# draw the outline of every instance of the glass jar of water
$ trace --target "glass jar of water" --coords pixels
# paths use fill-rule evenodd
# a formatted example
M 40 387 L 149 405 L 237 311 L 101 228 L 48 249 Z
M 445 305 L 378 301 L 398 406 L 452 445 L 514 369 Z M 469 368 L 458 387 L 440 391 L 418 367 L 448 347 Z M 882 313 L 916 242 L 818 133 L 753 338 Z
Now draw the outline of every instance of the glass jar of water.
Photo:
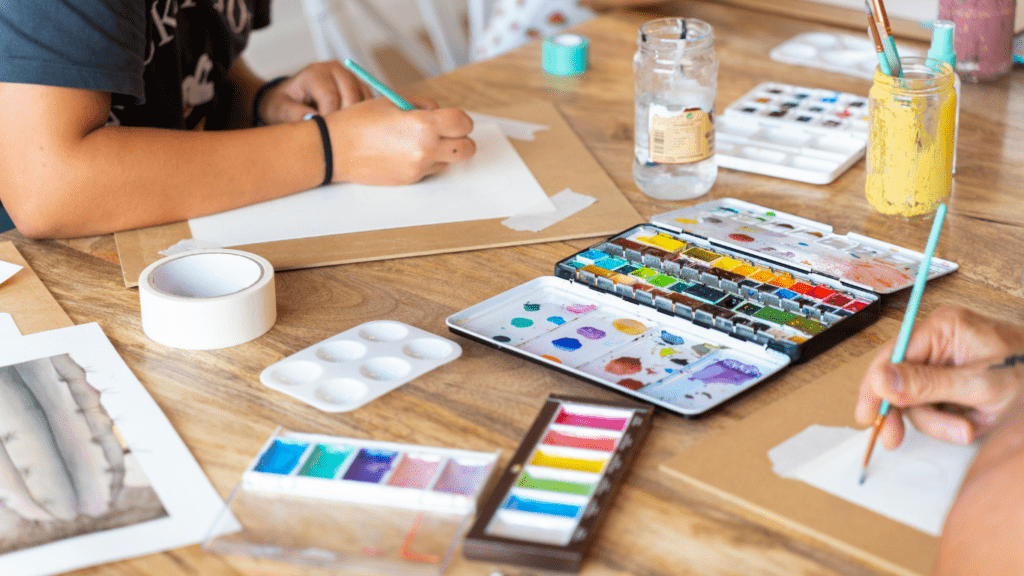
M 706 193 L 717 179 L 715 155 L 714 106 L 717 88 L 718 59 L 713 49 L 714 41 L 713 28 L 708 24 L 698 19 L 662 18 L 643 23 L 638 32 L 638 48 L 633 61 L 635 76 L 635 152 L 633 172 L 635 182 L 644 193 L 656 199 L 679 200 L 695 198 Z

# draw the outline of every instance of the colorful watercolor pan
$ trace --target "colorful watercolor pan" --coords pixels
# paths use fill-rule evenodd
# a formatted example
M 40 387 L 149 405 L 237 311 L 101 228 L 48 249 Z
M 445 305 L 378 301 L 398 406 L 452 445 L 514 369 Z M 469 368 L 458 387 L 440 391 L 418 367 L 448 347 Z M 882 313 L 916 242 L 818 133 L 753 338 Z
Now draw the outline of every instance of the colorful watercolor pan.
M 878 57 L 873 43 L 867 34 L 856 35 L 811 32 L 800 34 L 773 48 L 769 53 L 770 58 L 777 61 L 828 70 L 871 80 L 878 65 Z M 924 56 L 920 51 L 899 44 L 898 51 L 901 57 L 910 56 Z
M 467 558 L 560 571 L 578 571 L 616 492 L 623 481 L 651 426 L 652 408 L 633 404 L 611 403 L 552 395 L 547 400 L 466 537 L 462 551 Z
M 499 454 L 281 431 L 276 431 L 243 474 L 241 483 L 235 488 L 218 523 L 235 515 L 243 527 L 243 532 L 215 537 L 204 543 L 205 549 L 303 563 L 334 569 L 375 567 L 385 573 L 440 575 L 455 549 L 494 471 Z
M 461 347 L 456 343 L 423 330 L 397 321 L 384 320 L 364 323 L 304 349 L 266 368 L 259 377 L 263 384 L 327 412 L 339 412 L 353 410 L 437 367 L 461 356 Z
M 773 83 L 765 83 L 756 87 L 727 107 L 716 123 L 716 162 L 723 167 L 816 184 L 828 184 L 863 157 L 867 140 L 868 114 L 867 98 L 852 94 Z
M 697 415 L 758 384 L 793 361 L 819 353 L 878 318 L 881 294 L 911 286 L 924 255 L 858 235 L 837 236 L 828 226 L 733 199 L 721 199 L 661 215 L 555 264 L 555 278 L 539 278 L 448 317 L 450 331 L 688 416 Z M 933 257 L 930 278 L 955 271 L 958 265 Z

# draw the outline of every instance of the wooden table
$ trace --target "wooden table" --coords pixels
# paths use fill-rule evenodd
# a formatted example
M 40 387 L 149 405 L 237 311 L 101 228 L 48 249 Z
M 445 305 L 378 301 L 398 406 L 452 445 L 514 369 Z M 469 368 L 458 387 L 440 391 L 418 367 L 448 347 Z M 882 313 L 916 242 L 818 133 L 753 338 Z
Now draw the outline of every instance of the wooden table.
M 276 427 L 374 439 L 488 451 L 503 450 L 503 462 L 512 454 L 549 392 L 618 399 L 612 392 L 463 339 L 464 356 L 350 413 L 326 414 L 260 385 L 257 377 L 264 367 L 316 342 L 369 320 L 393 318 L 451 338 L 443 322 L 448 315 L 540 275 L 551 275 L 554 262 L 593 243 L 586 240 L 285 272 L 277 275 L 278 321 L 266 336 L 234 348 L 204 352 L 181 351 L 152 343 L 141 331 L 137 291 L 124 288 L 111 236 L 62 242 L 32 242 L 11 231 L 0 238 L 13 241 L 75 323 L 98 322 L 131 368 L 157 401 L 222 496 L 227 496 L 247 464 Z M 658 465 L 686 447 L 744 418 L 774 400 L 877 345 L 884 336 L 870 326 L 822 355 L 798 365 L 704 419 L 688 420 L 662 412 L 584 567 L 583 575 L 773 574 L 862 575 L 878 573 L 835 551 L 769 527 L 658 471 Z M 937 254 L 962 265 L 956 274 L 931 282 L 922 306 L 924 314 L 944 303 L 966 304 L 1004 319 L 1023 322 L 1024 211 L 1020 191 L 1024 174 L 1024 76 L 1019 70 L 992 85 L 964 85 L 955 191 Z M 445 104 L 469 108 L 510 104 L 526 98 L 551 99 L 644 218 L 684 205 L 646 198 L 632 182 L 633 76 L 631 65 L 637 26 L 655 13 L 619 13 L 600 18 L 576 29 L 591 39 L 590 68 L 581 78 L 551 78 L 542 74 L 539 44 L 426 81 L 417 88 Z M 720 110 L 758 83 L 768 80 L 866 94 L 870 82 L 854 77 L 777 63 L 767 58 L 768 49 L 801 32 L 835 28 L 744 9 L 704 3 L 680 3 L 659 8 L 713 23 L 720 66 L 717 106 Z M 860 162 L 829 186 L 817 186 L 722 169 L 708 198 L 735 197 L 830 224 L 841 234 L 851 230 L 922 251 L 930 225 L 902 223 L 871 211 L 864 198 L 864 162 Z M 281 574 L 242 559 L 209 555 L 196 546 L 80 571 L 84 575 L 195 575 Z M 455 558 L 448 575 L 490 575 L 491 566 Z M 884 299 L 884 315 L 900 319 L 909 290 Z M 322 571 L 295 568 L 296 574 L 318 574 Z

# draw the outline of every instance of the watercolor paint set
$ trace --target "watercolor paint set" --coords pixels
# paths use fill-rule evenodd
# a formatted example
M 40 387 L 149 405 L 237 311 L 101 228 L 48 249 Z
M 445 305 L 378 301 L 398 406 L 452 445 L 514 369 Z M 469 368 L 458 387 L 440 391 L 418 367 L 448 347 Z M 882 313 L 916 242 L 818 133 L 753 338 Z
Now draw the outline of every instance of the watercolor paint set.
M 461 347 L 456 343 L 423 330 L 397 321 L 384 320 L 364 323 L 304 349 L 264 369 L 260 376 L 261 383 L 327 412 L 339 412 L 353 410 L 425 373 L 461 356 Z
M 335 569 L 355 569 L 372 573 L 441 575 L 475 513 L 480 496 L 488 487 L 500 453 L 479 452 L 277 430 L 249 465 L 210 534 L 218 535 L 218 526 L 235 516 L 244 528 L 239 532 L 209 537 L 203 545 L 208 550 Z
M 827 225 L 734 199 L 720 199 L 655 216 L 649 224 L 641 224 L 556 263 L 554 277 L 541 277 L 498 295 L 447 318 L 451 332 L 688 416 L 699 414 L 756 385 L 796 360 L 819 353 L 878 318 L 881 295 L 911 286 L 923 254 L 852 233 L 840 237 Z M 953 272 L 958 265 L 933 257 L 929 278 Z
M 829 184 L 864 156 L 868 129 L 868 104 L 866 96 L 774 83 L 763 83 L 729 105 L 716 122 L 716 162 L 722 167 L 815 184 Z
M 629 470 L 651 426 L 653 407 L 627 403 L 603 402 L 553 394 L 548 399 L 478 515 L 463 544 L 463 553 L 467 558 L 560 571 L 578 571 L 615 495 Z
M 775 61 L 817 68 L 872 80 L 878 63 L 878 56 L 873 43 L 867 34 L 858 35 L 809 32 L 800 34 L 772 48 L 768 55 Z M 901 56 L 924 56 L 921 52 L 906 46 L 898 45 L 898 51 Z

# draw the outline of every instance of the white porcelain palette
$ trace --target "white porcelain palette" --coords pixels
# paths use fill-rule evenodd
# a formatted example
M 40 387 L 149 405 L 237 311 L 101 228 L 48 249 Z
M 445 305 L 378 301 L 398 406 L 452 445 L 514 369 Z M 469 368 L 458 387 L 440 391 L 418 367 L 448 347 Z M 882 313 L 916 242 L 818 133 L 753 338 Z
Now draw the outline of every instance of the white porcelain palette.
M 872 40 L 868 37 L 866 24 L 864 35 L 837 34 L 818 32 L 802 33 L 773 48 L 769 54 L 771 59 L 781 62 L 818 68 L 872 80 L 878 63 L 877 53 Z M 919 51 L 897 45 L 900 56 L 922 56 Z
M 263 384 L 327 412 L 339 412 L 353 410 L 413 379 L 460 356 L 462 351 L 458 344 L 418 328 L 397 321 L 381 320 L 362 324 L 302 350 L 264 369 L 259 378 Z
M 722 167 L 816 184 L 827 184 L 834 180 L 863 156 L 867 139 L 868 117 L 867 97 L 852 94 L 773 83 L 763 83 L 727 107 L 716 123 L 716 162 Z

